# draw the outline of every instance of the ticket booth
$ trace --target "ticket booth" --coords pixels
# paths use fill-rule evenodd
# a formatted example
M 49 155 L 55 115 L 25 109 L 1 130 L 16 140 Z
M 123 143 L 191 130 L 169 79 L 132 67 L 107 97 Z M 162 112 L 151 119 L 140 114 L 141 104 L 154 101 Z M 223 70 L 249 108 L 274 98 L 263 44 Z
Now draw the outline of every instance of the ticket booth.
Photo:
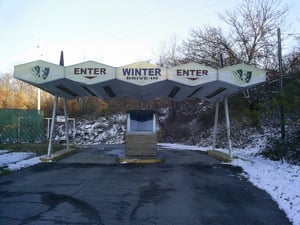
M 153 157 L 157 156 L 157 145 L 156 122 L 156 116 L 154 112 L 150 110 L 132 110 L 127 112 L 127 131 L 125 135 L 125 152 L 126 156 L 131 157 Z

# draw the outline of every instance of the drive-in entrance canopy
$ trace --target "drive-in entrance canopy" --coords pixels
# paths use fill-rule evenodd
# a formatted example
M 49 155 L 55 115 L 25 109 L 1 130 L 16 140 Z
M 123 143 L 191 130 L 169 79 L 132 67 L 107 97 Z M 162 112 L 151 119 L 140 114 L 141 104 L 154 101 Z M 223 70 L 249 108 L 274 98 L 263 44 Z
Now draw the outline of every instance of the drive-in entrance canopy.
M 119 67 L 114 67 L 93 61 L 89 61 L 65 67 L 44 61 L 39 60 L 15 66 L 14 73 L 15 78 L 22 80 L 53 94 L 70 99 L 86 96 L 96 96 L 105 99 L 116 97 L 125 96 L 133 97 L 143 99 L 149 99 L 157 97 L 165 97 L 176 100 L 181 100 L 193 97 L 205 99 L 211 102 L 223 100 L 224 98 L 265 81 L 266 76 L 264 71 L 248 65 L 239 64 L 219 69 L 214 68 L 192 62 L 167 69 L 145 62 L 139 62 Z
M 48 149 L 48 156 L 51 157 L 52 139 L 58 97 L 64 97 L 64 105 L 65 123 L 67 147 L 69 147 L 68 129 L 67 122 L 67 99 L 77 98 L 87 96 L 94 96 L 106 99 L 125 96 L 143 99 L 149 99 L 157 97 L 165 97 L 174 100 L 183 100 L 189 98 L 198 98 L 205 99 L 210 102 L 216 102 L 216 108 L 213 143 L 213 151 L 215 148 L 219 107 L 219 102 L 224 100 L 227 133 L 229 152 L 231 158 L 231 150 L 230 127 L 228 104 L 228 97 L 234 94 L 259 84 L 266 80 L 266 75 L 264 71 L 248 65 L 240 64 L 218 69 L 199 64 L 192 62 L 169 68 L 164 68 L 145 62 L 139 62 L 119 67 L 114 67 L 93 61 L 89 61 L 69 66 L 58 65 L 45 61 L 39 60 L 15 66 L 14 71 L 14 76 L 18 79 L 33 85 L 55 95 Z

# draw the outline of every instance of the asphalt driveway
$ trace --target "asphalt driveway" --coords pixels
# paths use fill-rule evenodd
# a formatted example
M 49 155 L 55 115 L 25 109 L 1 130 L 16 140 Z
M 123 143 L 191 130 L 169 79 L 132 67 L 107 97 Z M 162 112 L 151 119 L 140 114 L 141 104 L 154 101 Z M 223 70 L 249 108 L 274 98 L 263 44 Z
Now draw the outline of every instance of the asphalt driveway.
M 80 150 L 74 155 L 55 163 L 44 163 L 6 175 L 0 177 L 0 224 L 24 224 L 37 225 L 69 224 L 142 225 L 151 225 L 155 224 L 168 225 L 195 225 L 200 224 L 236 225 L 254 225 L 267 224 L 277 225 L 291 224 L 285 215 L 267 193 L 255 187 L 243 177 L 241 168 L 225 164 L 221 164 L 216 160 L 209 157 L 204 153 L 192 151 L 179 151 L 161 150 L 160 154 L 165 155 L 166 163 L 147 165 L 120 165 L 115 162 L 116 152 L 122 151 L 122 146 L 98 147 L 92 148 L 87 147 Z

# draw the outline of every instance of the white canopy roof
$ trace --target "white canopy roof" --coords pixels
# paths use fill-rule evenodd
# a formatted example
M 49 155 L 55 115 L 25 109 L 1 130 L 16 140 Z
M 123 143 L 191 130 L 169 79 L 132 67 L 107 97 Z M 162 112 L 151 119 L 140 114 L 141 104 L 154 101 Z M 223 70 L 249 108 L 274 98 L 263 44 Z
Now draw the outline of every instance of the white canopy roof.
M 226 97 L 266 81 L 266 75 L 264 71 L 248 65 L 239 64 L 219 69 L 214 68 L 192 62 L 167 69 L 145 62 L 139 62 L 119 67 L 114 67 L 93 61 L 89 61 L 65 67 L 41 60 L 35 61 L 15 66 L 14 71 L 14 77 L 60 97 L 65 97 L 69 99 L 86 96 L 96 96 L 105 99 L 122 96 L 128 96 L 143 99 L 149 99 L 157 97 L 165 97 L 176 100 L 181 100 L 193 97 L 205 99 L 211 102 L 223 100 Z

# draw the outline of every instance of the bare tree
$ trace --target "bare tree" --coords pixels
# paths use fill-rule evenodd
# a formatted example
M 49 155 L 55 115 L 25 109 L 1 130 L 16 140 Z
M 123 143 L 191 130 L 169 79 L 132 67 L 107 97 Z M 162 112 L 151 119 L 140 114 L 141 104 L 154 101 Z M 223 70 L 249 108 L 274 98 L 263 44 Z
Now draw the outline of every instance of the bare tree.
M 170 38 L 170 40 L 163 43 L 159 51 L 158 56 L 158 60 L 157 64 L 160 66 L 165 67 L 170 67 L 178 65 L 180 63 L 180 59 L 181 57 L 179 56 L 180 52 L 178 50 L 178 36 L 174 35 Z
M 299 49 L 295 49 L 290 53 L 284 57 L 284 73 L 287 74 L 292 74 L 299 73 L 300 69 L 300 49 L 298 48 Z
M 232 11 L 227 11 L 219 16 L 229 28 L 227 36 L 224 32 L 222 28 L 217 28 L 208 26 L 203 29 L 196 29 L 191 32 L 191 38 L 184 42 L 182 47 L 182 51 L 186 59 L 190 61 L 191 60 L 217 67 L 220 53 L 226 54 L 225 66 L 239 63 L 251 64 L 265 68 L 270 68 L 275 58 L 277 41 L 276 28 L 284 24 L 289 7 L 281 5 L 279 0 L 245 0 Z

